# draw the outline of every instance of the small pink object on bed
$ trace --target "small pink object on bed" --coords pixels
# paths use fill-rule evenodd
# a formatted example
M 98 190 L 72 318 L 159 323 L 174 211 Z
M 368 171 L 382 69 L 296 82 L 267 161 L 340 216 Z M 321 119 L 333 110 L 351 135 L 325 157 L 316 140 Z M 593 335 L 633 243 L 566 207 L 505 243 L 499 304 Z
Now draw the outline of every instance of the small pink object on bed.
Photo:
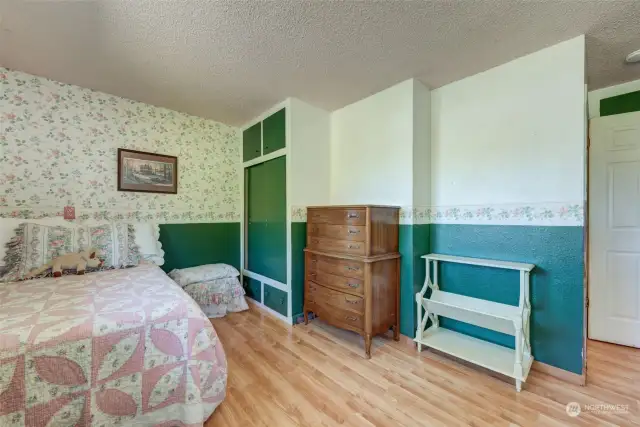
M 81 276 L 67 276 L 57 279 L 48 278 L 3 284 L 0 288 L 0 426 L 35 426 L 54 425 L 87 426 L 92 425 L 201 426 L 225 397 L 227 377 L 227 364 L 222 346 L 211 323 L 192 299 L 157 266 L 145 264 L 134 268 L 107 271 Z

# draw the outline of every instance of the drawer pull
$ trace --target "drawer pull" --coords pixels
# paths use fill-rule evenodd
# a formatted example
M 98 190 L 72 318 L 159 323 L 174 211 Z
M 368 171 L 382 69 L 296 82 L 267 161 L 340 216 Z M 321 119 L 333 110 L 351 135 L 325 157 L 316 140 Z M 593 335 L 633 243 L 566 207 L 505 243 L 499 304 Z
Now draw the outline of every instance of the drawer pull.
M 358 300 L 351 300 L 345 297 L 345 302 L 349 303 L 350 304 L 356 304 L 360 301 Z
M 359 271 L 360 269 L 356 267 L 349 266 L 345 266 L 345 270 L 350 271 Z
M 360 247 L 360 245 L 350 244 L 348 245 L 348 249 L 359 249 Z
M 357 283 L 347 283 L 348 286 L 352 288 L 354 288 L 354 289 L 359 287 L 359 284 Z
M 317 264 L 317 259 L 312 259 L 311 262 L 315 264 L 316 262 Z
M 316 277 L 317 275 L 317 273 L 310 273 L 308 274 L 312 277 Z
M 360 232 L 360 230 L 356 230 L 350 229 L 349 228 L 348 233 L 353 235 L 355 234 L 359 234 Z
M 356 317 L 350 316 L 345 316 L 345 319 L 351 321 L 357 321 L 358 319 Z
M 356 219 L 360 218 L 360 214 L 357 212 L 351 212 L 347 213 L 347 218 L 350 219 Z

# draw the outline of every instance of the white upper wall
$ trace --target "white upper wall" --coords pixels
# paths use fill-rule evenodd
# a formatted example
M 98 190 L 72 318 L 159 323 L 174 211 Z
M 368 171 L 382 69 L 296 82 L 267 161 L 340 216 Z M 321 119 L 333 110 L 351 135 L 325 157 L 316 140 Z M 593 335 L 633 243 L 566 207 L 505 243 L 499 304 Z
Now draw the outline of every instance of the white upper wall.
M 405 206 L 413 204 L 413 161 L 413 80 L 407 80 L 383 91 L 331 113 L 331 204 L 385 204 Z
M 640 80 L 636 80 L 629 82 L 588 92 L 589 118 L 600 117 L 600 101 L 603 99 L 612 97 L 640 90 Z
M 431 94 L 429 89 L 425 85 L 414 79 L 413 142 L 413 157 L 412 161 L 413 173 L 413 206 L 423 207 L 430 206 L 431 200 L 430 194 L 431 192 L 431 122 L 430 118 L 431 100 Z
M 583 35 L 438 89 L 431 92 L 431 177 L 431 204 L 437 206 L 452 206 L 579 201 L 583 200 L 585 172 L 585 42 Z
M 294 98 L 289 98 L 289 109 L 290 140 L 289 174 L 290 196 L 288 200 L 288 206 L 294 206 L 325 205 L 330 203 L 330 114 L 326 111 L 312 106 Z

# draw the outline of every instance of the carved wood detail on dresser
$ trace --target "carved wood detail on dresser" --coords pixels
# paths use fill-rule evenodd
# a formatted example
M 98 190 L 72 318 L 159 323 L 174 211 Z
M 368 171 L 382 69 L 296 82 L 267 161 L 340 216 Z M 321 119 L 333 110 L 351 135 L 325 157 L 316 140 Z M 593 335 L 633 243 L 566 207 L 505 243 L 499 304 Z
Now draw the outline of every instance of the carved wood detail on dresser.
M 308 324 L 308 313 L 311 312 L 333 326 L 353 331 L 364 337 L 366 356 L 370 359 L 372 337 L 386 332 L 392 327 L 395 341 L 399 339 L 399 293 L 400 255 L 398 251 L 398 239 L 399 207 L 361 205 L 356 206 L 339 206 L 309 207 L 307 215 L 307 243 L 305 261 L 304 320 Z

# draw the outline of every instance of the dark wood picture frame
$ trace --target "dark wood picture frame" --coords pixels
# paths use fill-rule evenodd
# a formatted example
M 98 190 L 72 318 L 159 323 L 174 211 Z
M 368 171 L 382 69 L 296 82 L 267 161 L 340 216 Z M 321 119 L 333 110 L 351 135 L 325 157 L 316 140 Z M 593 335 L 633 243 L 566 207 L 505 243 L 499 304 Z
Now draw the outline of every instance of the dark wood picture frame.
M 176 156 L 118 148 L 117 191 L 142 192 L 168 194 L 177 194 L 178 184 L 178 160 Z M 168 163 L 172 165 L 172 169 L 170 172 L 171 185 L 155 183 L 151 181 L 159 177 L 157 173 L 150 172 L 151 176 L 146 176 L 137 172 L 134 178 L 138 180 L 147 180 L 150 182 L 125 182 L 126 177 L 124 174 L 124 160 L 128 158 L 141 161 L 145 161 L 159 163 Z

